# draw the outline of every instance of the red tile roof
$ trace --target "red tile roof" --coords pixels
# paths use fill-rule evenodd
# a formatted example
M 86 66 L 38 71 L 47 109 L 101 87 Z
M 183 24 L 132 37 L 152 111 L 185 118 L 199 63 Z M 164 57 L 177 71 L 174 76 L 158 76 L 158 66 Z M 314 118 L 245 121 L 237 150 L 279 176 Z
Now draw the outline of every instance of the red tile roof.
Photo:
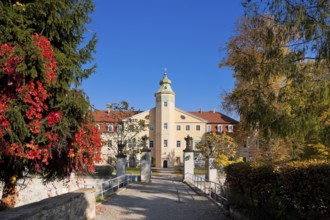
M 95 122 L 107 122 L 114 123 L 122 120 L 138 113 L 140 112 L 136 111 L 115 111 L 113 110 L 109 113 L 109 115 L 107 110 L 97 110 L 92 113 L 94 118 Z
M 140 112 L 138 111 L 116 111 L 112 110 L 109 115 L 107 110 L 97 110 L 92 113 L 94 118 L 94 121 L 99 125 L 100 131 L 101 133 L 109 131 L 108 130 L 108 126 L 109 124 L 113 124 L 113 131 L 116 131 L 117 127 L 116 123 L 122 120 L 138 113 Z
M 236 124 L 239 122 L 219 112 L 210 111 L 208 112 L 203 112 L 197 111 L 199 112 L 189 112 L 189 113 L 201 118 L 202 118 L 208 121 L 208 123 L 215 124 Z

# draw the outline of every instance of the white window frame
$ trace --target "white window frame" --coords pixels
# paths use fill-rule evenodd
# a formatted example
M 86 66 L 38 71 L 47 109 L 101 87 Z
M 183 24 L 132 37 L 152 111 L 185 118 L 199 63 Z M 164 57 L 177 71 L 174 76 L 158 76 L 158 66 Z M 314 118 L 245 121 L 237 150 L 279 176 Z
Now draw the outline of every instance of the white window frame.
M 230 133 L 234 132 L 234 126 L 232 125 L 228 125 L 228 132 Z
M 123 128 L 124 127 L 120 124 L 118 124 L 117 127 L 117 132 L 122 132 Z
M 168 123 L 164 123 L 164 129 L 168 129 Z
M 196 131 L 200 131 L 200 125 L 196 125 Z
M 154 146 L 154 141 L 153 140 L 149 140 L 149 148 L 153 148 Z
M 207 125 L 207 132 L 211 132 L 212 130 L 212 129 L 211 125 Z
M 177 125 L 176 128 L 177 131 L 181 131 L 181 125 Z
M 217 131 L 218 133 L 222 133 L 223 132 L 222 125 L 218 124 L 217 127 Z
M 168 102 L 166 101 L 164 101 L 164 107 L 167 107 L 168 106 Z
M 190 125 L 186 125 L 186 131 L 190 131 Z
M 181 141 L 179 140 L 177 140 L 176 147 L 179 148 L 181 147 Z
M 112 141 L 113 140 L 108 140 L 108 147 L 112 147 L 113 146 Z
M 108 132 L 113 132 L 113 124 L 108 124 L 108 130 L 107 128 Z M 110 130 L 110 128 L 111 128 L 111 129 Z
M 164 147 L 168 147 L 168 140 L 166 139 L 164 139 L 163 143 L 164 141 Z

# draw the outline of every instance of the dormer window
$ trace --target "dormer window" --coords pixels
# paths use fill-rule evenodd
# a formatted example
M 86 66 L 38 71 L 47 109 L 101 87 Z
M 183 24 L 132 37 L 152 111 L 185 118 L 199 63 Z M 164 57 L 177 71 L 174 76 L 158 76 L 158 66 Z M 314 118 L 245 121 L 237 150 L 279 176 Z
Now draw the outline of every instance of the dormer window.
M 217 125 L 217 131 L 218 133 L 222 133 L 222 125 Z
M 113 132 L 113 126 L 114 125 L 110 124 L 108 126 L 108 132 Z
M 233 125 L 228 125 L 228 132 L 232 133 L 233 131 Z

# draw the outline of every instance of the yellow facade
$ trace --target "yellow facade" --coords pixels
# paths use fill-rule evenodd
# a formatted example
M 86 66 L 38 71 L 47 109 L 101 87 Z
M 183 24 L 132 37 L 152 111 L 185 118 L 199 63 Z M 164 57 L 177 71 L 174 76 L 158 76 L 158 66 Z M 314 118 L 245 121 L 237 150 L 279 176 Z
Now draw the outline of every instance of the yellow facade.
M 207 127 L 210 122 L 191 113 L 189 113 L 175 107 L 175 96 L 176 96 L 171 87 L 171 82 L 168 78 L 165 71 L 163 78 L 160 82 L 160 88 L 155 94 L 155 107 L 146 111 L 131 116 L 132 119 L 145 120 L 147 125 L 144 130 L 140 132 L 136 138 L 140 138 L 146 134 L 149 138 L 149 146 L 151 150 L 152 160 L 153 166 L 158 167 L 168 167 L 181 166 L 183 163 L 183 151 L 186 147 L 186 143 L 184 138 L 188 135 L 193 138 L 193 148 L 198 143 L 202 141 L 204 136 L 207 132 Z M 102 139 L 105 143 L 111 139 L 111 135 L 108 133 L 102 133 Z M 116 154 L 115 151 L 104 150 L 103 155 Z M 135 156 L 139 161 L 140 154 Z

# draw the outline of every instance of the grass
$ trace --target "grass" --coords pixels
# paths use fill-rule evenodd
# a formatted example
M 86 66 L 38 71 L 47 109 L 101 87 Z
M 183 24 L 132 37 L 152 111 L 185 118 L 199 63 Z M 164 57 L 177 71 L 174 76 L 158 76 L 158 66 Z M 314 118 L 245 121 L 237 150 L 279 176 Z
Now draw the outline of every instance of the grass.
M 113 195 L 115 193 L 111 193 L 107 194 L 102 195 L 104 196 L 101 195 L 96 197 L 96 202 L 100 202 L 109 197 Z
M 194 170 L 194 174 L 197 175 L 199 175 L 206 174 L 206 170 L 203 168 L 195 168 Z
M 126 174 L 140 174 L 140 168 L 126 168 Z
M 140 174 L 140 168 L 126 168 L 126 174 Z M 153 176 L 154 175 L 159 173 L 159 172 L 157 169 L 156 171 L 152 171 Z

